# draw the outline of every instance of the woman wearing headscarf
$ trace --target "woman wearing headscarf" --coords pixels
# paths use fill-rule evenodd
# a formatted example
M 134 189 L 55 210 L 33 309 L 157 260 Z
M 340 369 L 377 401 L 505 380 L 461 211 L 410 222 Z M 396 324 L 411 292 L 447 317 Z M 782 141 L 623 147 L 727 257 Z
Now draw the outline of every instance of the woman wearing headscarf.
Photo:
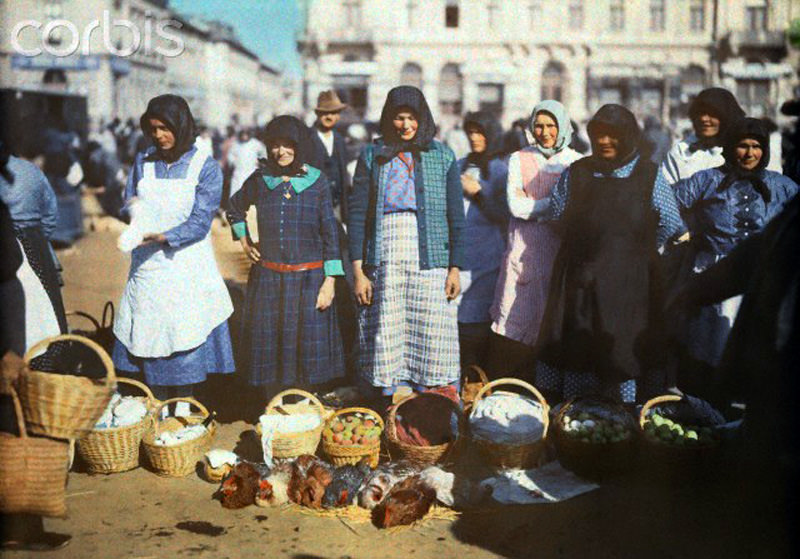
M 12 154 L 12 147 L 21 155 L 29 155 L 25 141 L 13 146 L 0 140 L 0 199 L 7 206 L 13 225 L 16 241 L 22 249 L 23 261 L 17 273 L 19 284 L 23 289 L 22 298 L 4 292 L 3 305 L 24 307 L 25 327 L 22 331 L 6 332 L 15 338 L 14 350 L 22 354 L 28 348 L 45 338 L 65 333 L 67 327 L 66 316 L 55 262 L 50 244 L 50 240 L 57 225 L 57 205 L 56 196 L 45 175 L 34 163 Z
M 717 168 L 701 171 L 674 185 L 678 205 L 688 225 L 695 256 L 693 271 L 698 274 L 725 257 L 740 242 L 762 230 L 771 219 L 780 213 L 786 204 L 798 192 L 798 185 L 782 174 L 766 170 L 770 157 L 769 133 L 763 121 L 745 117 L 728 130 L 723 149 L 725 163 Z M 693 366 L 681 367 L 687 377 L 683 386 L 697 386 L 701 391 L 712 368 L 718 365 L 726 341 L 739 307 L 740 297 L 734 297 L 717 304 L 704 307 L 676 329 Z
M 462 292 L 458 309 L 459 336 L 462 366 L 477 364 L 484 368 L 491 331 L 490 307 L 493 301 L 495 287 L 506 242 L 506 231 L 509 216 L 505 192 L 507 176 L 507 165 L 499 154 L 502 149 L 502 130 L 498 121 L 488 112 L 473 112 L 466 115 L 463 126 L 470 148 L 470 153 L 459 161 L 465 209 L 464 258 L 466 269 L 461 275 Z
M 124 233 L 136 246 L 132 249 L 131 268 L 114 325 L 114 333 L 117 339 L 113 353 L 114 362 L 118 370 L 142 374 L 158 399 L 192 395 L 195 385 L 204 382 L 208 373 L 232 373 L 235 369 L 227 320 L 233 310 L 231 300 L 217 267 L 210 237 L 211 224 L 219 206 L 222 190 L 222 172 L 212 155 L 195 147 L 195 123 L 188 105 L 183 98 L 173 95 L 161 95 L 150 100 L 140 122 L 142 132 L 153 140 L 153 146 L 137 154 L 126 184 L 125 201 L 133 204 L 134 220 L 130 230 Z M 147 227 L 138 231 L 139 236 L 129 234 L 135 227 Z
M 746 115 L 731 92 L 725 89 L 715 87 L 703 90 L 691 102 L 688 113 L 694 129 L 694 133 L 674 144 L 661 164 L 661 170 L 669 184 L 674 184 L 680 180 L 687 178 L 699 171 L 717 167 L 723 164 L 722 147 L 726 131 L 730 125 Z
M 401 384 L 419 387 L 448 385 L 458 381 L 460 372 L 456 298 L 460 292 L 459 269 L 464 267 L 464 207 L 459 165 L 451 149 L 434 140 L 435 124 L 422 91 L 410 86 L 400 86 L 389 91 L 380 120 L 381 138 L 366 146 L 359 158 L 349 202 L 349 252 L 353 261 L 356 299 L 361 306 L 359 321 L 360 371 L 363 381 L 389 395 Z
M 491 310 L 492 330 L 498 335 L 492 339 L 488 368 L 489 375 L 498 376 L 513 374 L 527 360 L 532 359 L 546 302 L 552 265 L 560 243 L 559 237 L 554 224 L 536 221 L 534 209 L 545 201 L 564 170 L 582 156 L 569 147 L 572 136 L 571 122 L 563 105 L 553 100 L 546 100 L 535 106 L 528 124 L 535 143 L 511 155 L 509 162 L 507 197 L 511 215 L 508 231 L 508 245 L 505 252 Z
M 621 105 L 608 104 L 599 109 L 587 126 L 593 154 L 574 163 L 562 174 L 549 199 L 541 205 L 545 219 L 558 219 L 562 241 L 554 263 L 549 294 L 538 345 L 541 362 L 537 370 L 537 383 L 544 389 L 570 398 L 581 394 L 602 392 L 627 402 L 663 390 L 662 365 L 659 283 L 656 268 L 659 247 L 685 230 L 671 189 L 656 165 L 640 154 L 640 129 L 633 114 Z
M 344 275 L 339 249 L 337 225 L 327 178 L 320 170 L 307 164 L 313 150 L 308 128 L 296 118 L 285 115 L 274 118 L 267 126 L 265 136 L 268 157 L 231 198 L 228 216 L 234 234 L 253 263 L 249 274 L 242 337 L 244 356 L 249 368 L 249 383 L 271 392 L 277 385 L 304 386 L 309 387 L 329 382 L 344 376 L 344 358 L 334 302 L 334 277 Z M 247 229 L 246 212 L 255 206 L 258 217 L 259 246 L 252 244 Z

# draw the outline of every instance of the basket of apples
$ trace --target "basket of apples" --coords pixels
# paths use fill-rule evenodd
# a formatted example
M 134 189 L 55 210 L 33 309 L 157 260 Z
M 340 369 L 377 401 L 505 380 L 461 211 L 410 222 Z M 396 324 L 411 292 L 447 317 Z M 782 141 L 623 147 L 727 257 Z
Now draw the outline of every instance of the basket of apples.
M 377 412 L 366 408 L 356 407 L 350 407 L 336 411 L 327 421 L 322 434 L 323 450 L 333 464 L 337 466 L 358 464 L 364 457 L 369 457 L 369 465 L 374 469 L 379 462 L 381 436 L 384 428 L 383 421 Z
M 553 438 L 559 461 L 566 468 L 584 477 L 592 479 L 602 479 L 623 473 L 631 469 L 635 464 L 637 423 L 633 415 L 621 404 L 600 396 L 586 396 L 576 398 L 565 403 L 558 413 L 554 422 Z

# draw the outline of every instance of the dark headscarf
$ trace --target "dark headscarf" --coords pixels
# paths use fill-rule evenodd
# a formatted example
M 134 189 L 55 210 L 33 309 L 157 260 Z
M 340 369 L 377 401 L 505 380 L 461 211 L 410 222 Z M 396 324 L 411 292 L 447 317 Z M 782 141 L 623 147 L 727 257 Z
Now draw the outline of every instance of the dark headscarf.
M 305 175 L 304 166 L 311 155 L 311 140 L 308 127 L 301 121 L 295 117 L 288 115 L 282 115 L 275 118 L 267 125 L 264 135 L 264 142 L 268 149 L 268 156 L 266 160 L 261 160 L 263 171 L 273 176 L 300 176 Z M 273 159 L 270 147 L 277 139 L 286 139 L 295 144 L 295 153 L 293 162 L 288 166 L 282 167 Z
M 726 134 L 723 146 L 723 155 L 726 163 L 719 168 L 725 175 L 717 190 L 723 191 L 736 181 L 743 180 L 749 181 L 767 203 L 771 200 L 771 194 L 763 179 L 763 171 L 769 163 L 770 155 L 770 148 L 769 135 L 765 123 L 758 119 L 752 118 L 742 118 L 731 127 Z M 746 170 L 740 167 L 736 155 L 736 147 L 742 139 L 754 139 L 760 143 L 762 150 L 762 157 L 755 169 L 751 170 Z
M 503 135 L 501 125 L 493 115 L 485 111 L 467 112 L 463 122 L 463 129 L 466 134 L 470 125 L 480 128 L 481 131 L 486 139 L 486 149 L 481 153 L 477 153 L 471 152 L 467 157 L 468 162 L 476 166 L 480 169 L 481 177 L 484 179 L 488 178 L 488 168 L 490 161 L 499 156 L 502 149 L 502 145 Z
M 417 152 L 426 149 L 435 136 L 436 128 L 431 112 L 423 94 L 418 88 L 411 86 L 398 86 L 389 91 L 380 117 L 380 130 L 385 146 L 380 156 L 389 159 L 397 153 L 406 151 Z M 418 128 L 413 140 L 405 141 L 400 138 L 393 124 L 393 119 L 403 108 L 414 112 L 418 122 Z
M 719 133 L 711 138 L 698 138 L 697 142 L 691 146 L 691 150 L 708 149 L 715 146 L 723 146 L 727 129 L 734 123 L 745 116 L 745 113 L 732 93 L 726 89 L 714 87 L 706 89 L 700 92 L 691 103 L 689 107 L 689 116 L 695 128 L 697 118 L 702 114 L 707 113 L 719 119 L 720 123 Z
M 175 135 L 175 146 L 169 150 L 162 151 L 154 141 L 158 156 L 169 162 L 175 161 L 193 147 L 197 135 L 195 122 L 188 104 L 182 97 L 170 94 L 164 94 L 151 99 L 144 114 L 140 117 L 140 125 L 143 132 L 149 139 L 151 135 L 150 119 L 160 120 Z
M 610 161 L 604 159 L 594 152 L 591 157 L 594 168 L 606 174 L 628 163 L 638 155 L 641 138 L 641 131 L 633 113 L 623 106 L 616 104 L 605 104 L 597 111 L 587 125 L 587 132 L 592 143 L 593 153 L 598 126 L 604 125 L 611 129 L 614 135 L 619 141 L 617 158 Z

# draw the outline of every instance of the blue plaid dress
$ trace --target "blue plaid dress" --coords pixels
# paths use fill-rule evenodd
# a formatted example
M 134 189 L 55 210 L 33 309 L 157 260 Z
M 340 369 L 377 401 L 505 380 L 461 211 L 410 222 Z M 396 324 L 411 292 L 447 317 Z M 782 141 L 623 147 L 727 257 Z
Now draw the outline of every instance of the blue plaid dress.
M 250 176 L 241 189 L 231 197 L 228 215 L 236 239 L 246 235 L 246 211 L 254 206 L 257 210 L 261 260 L 275 263 L 294 264 L 323 261 L 325 267 L 298 272 L 277 272 L 259 265 L 253 265 L 249 274 L 245 304 L 242 336 L 244 364 L 250 384 L 314 385 L 344 376 L 344 359 L 341 336 L 337 326 L 336 301 L 325 311 L 316 310 L 317 296 L 325 276 L 344 275 L 340 255 L 337 226 L 327 179 L 316 168 L 308 167 L 305 177 L 293 177 L 287 182 L 259 171 Z

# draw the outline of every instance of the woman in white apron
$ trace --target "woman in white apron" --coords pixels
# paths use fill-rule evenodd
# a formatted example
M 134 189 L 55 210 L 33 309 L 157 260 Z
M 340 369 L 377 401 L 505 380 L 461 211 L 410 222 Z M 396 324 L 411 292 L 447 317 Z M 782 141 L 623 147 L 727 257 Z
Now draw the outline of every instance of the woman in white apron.
M 140 121 L 142 131 L 152 139 L 154 146 L 138 154 L 128 178 L 125 195 L 126 202 L 133 201 L 133 222 L 120 239 L 120 248 L 133 248 L 129 276 L 114 326 L 117 342 L 112 356 L 118 370 L 142 374 L 158 399 L 192 395 L 194 385 L 204 382 L 208 373 L 232 373 L 235 369 L 227 320 L 234 308 L 216 264 L 210 237 L 210 226 L 219 206 L 222 190 L 222 171 L 212 155 L 195 147 L 195 124 L 188 105 L 183 98 L 172 95 L 162 95 L 151 100 Z

